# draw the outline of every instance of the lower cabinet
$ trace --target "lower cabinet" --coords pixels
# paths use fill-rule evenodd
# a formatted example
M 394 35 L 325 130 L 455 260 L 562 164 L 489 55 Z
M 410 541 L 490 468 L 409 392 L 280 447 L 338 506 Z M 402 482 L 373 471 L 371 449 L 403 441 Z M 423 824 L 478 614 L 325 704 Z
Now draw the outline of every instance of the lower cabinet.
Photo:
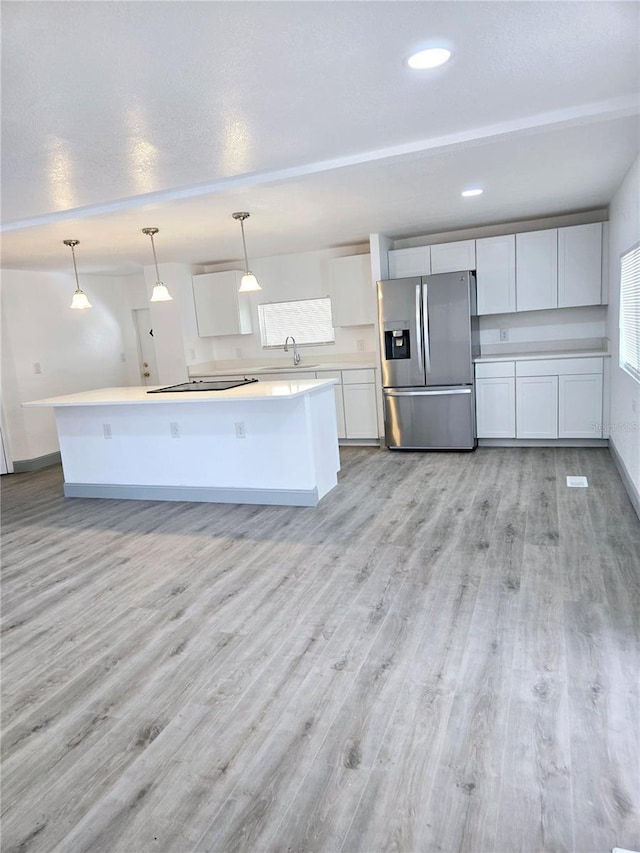
M 526 439 L 558 439 L 558 376 L 528 376 L 516 378 L 516 437 Z
M 511 377 L 498 377 L 496 378 L 477 378 L 476 383 L 476 410 L 477 434 L 478 438 L 515 438 L 515 379 Z
M 559 377 L 559 425 L 558 434 L 560 438 L 572 437 L 587 438 L 602 438 L 603 384 L 603 378 L 601 374 L 588 374 L 584 375 L 563 375 Z
M 344 402 L 345 437 L 349 439 L 378 439 L 378 426 L 375 384 L 344 384 L 342 389 Z
M 540 440 L 557 439 L 601 439 L 603 414 L 603 357 L 588 357 L 584 358 L 547 359 L 495 362 L 482 362 L 476 365 L 476 414 L 478 438 L 511 438 Z

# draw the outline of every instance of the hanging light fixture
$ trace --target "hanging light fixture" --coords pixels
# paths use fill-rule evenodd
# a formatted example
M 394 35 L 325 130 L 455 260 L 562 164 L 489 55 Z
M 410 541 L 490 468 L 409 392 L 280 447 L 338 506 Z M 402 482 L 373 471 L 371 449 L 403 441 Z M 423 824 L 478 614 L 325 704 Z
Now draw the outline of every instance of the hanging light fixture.
M 152 302 L 172 301 L 172 297 L 167 288 L 160 280 L 157 260 L 154 242 L 154 235 L 158 233 L 159 229 L 152 227 L 142 228 L 142 233 L 149 236 L 151 240 L 153 254 L 156 273 L 156 283 L 153 290 L 150 300 Z
M 260 291 L 261 287 L 258 282 L 254 274 L 249 270 L 244 229 L 244 221 L 251 215 L 247 212 L 236 212 L 231 215 L 235 220 L 239 220 L 241 228 L 244 254 L 245 268 L 245 272 L 241 279 L 239 292 L 245 292 Z
M 78 240 L 67 239 L 63 241 L 64 245 L 71 247 L 76 284 L 76 289 L 70 307 L 77 310 L 87 309 L 92 307 L 86 295 L 81 289 L 79 285 L 78 275 L 75 256 L 75 247 L 79 244 Z

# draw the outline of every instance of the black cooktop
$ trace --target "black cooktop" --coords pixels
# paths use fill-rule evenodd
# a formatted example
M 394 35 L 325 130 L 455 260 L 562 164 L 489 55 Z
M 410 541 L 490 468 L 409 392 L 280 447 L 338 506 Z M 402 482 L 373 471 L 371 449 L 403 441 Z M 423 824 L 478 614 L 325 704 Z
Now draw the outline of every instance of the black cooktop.
M 157 393 L 192 392 L 203 391 L 222 391 L 241 386 L 257 382 L 257 378 L 246 378 L 235 380 L 211 380 L 213 381 L 200 380 L 188 382 L 162 388 L 147 391 L 148 394 Z

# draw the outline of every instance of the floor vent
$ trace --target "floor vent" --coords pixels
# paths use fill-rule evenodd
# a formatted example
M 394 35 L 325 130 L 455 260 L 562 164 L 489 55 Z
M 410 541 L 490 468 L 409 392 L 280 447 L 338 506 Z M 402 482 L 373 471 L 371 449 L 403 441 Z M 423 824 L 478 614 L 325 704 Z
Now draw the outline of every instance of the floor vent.
M 588 482 L 586 477 L 582 476 L 566 476 L 567 487 L 576 487 L 583 488 L 588 487 Z

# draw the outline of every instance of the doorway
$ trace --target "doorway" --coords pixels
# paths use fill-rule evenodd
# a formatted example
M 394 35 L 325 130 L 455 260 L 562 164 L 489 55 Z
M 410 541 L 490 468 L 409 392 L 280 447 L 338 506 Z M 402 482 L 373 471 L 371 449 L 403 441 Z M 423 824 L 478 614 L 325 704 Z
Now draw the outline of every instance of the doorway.
M 140 371 L 141 378 L 144 385 L 159 385 L 159 379 L 150 313 L 148 308 L 142 309 L 133 309 L 134 324 L 136 332 Z

